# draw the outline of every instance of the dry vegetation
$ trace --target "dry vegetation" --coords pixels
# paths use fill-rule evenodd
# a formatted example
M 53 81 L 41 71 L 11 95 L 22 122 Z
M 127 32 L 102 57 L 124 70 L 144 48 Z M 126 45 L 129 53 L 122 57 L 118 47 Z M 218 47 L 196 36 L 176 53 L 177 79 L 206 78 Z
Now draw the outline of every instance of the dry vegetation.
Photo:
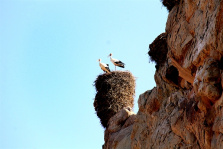
M 100 119 L 101 123 L 103 127 L 107 127 L 107 124 L 110 118 L 123 108 L 128 106 L 133 107 L 134 102 L 135 88 L 135 79 L 133 75 L 129 72 L 125 71 L 114 71 L 110 73 L 105 73 L 101 75 L 98 76 L 94 83 L 94 85 L 96 88 L 97 93 L 95 97 L 94 105 L 97 115 Z

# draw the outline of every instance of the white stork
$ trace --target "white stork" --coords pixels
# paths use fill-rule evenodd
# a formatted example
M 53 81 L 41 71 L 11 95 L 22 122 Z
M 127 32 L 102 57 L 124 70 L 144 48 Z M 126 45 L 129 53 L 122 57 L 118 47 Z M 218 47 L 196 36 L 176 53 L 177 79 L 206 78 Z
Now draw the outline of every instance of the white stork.
M 124 66 L 125 64 L 119 60 L 112 58 L 112 53 L 109 54 L 111 62 L 115 65 L 115 69 L 116 71 L 116 66 L 124 68 Z
M 99 61 L 99 65 L 103 71 L 107 73 L 110 72 L 109 65 L 104 63 L 101 63 L 101 59 L 97 60 Z

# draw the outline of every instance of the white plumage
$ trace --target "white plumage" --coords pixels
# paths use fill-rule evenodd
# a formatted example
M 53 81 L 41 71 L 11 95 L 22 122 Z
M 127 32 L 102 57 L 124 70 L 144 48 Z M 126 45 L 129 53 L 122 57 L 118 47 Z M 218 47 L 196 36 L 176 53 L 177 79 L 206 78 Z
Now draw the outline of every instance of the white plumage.
M 115 69 L 116 71 L 116 66 L 124 68 L 125 64 L 121 61 L 117 59 L 112 58 L 112 53 L 109 54 L 111 62 L 115 65 Z
M 97 60 L 99 61 L 99 65 L 103 71 L 107 73 L 110 72 L 109 65 L 104 63 L 101 63 L 101 59 Z

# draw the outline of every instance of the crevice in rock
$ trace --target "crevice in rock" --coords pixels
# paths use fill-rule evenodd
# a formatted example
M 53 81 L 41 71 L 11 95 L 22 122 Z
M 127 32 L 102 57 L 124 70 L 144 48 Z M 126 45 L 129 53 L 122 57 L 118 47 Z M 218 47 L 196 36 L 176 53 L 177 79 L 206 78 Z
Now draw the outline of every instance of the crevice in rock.
M 179 81 L 178 77 L 179 79 L 179 73 L 176 67 L 172 66 L 171 66 L 167 69 L 166 74 L 166 78 L 171 81 L 177 85 L 178 83 L 178 79 Z
M 219 62 L 219 67 L 222 71 L 223 69 L 223 57 L 222 57 Z

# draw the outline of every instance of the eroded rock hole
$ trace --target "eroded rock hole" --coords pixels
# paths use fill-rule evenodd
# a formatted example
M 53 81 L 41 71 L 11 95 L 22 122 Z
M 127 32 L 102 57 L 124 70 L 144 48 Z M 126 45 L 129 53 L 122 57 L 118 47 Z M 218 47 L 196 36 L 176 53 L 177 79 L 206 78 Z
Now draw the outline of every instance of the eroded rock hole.
M 166 78 L 176 84 L 178 84 L 179 73 L 176 67 L 172 66 L 168 68 L 166 74 Z
M 219 65 L 219 67 L 222 71 L 223 69 L 223 56 L 220 60 Z

